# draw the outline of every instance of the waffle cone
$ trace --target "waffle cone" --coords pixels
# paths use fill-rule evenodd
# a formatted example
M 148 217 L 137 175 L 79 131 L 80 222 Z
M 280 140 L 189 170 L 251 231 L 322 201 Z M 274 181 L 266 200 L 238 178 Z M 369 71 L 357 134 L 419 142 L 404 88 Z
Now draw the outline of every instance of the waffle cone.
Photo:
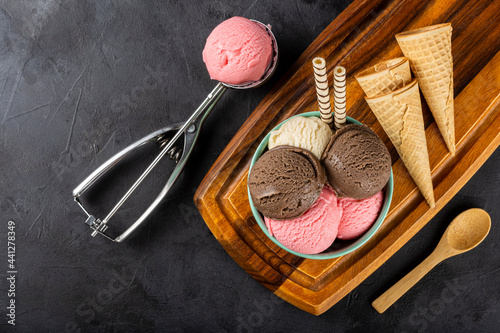
M 403 87 L 412 81 L 408 58 L 402 57 L 384 61 L 377 64 L 356 74 L 355 77 L 366 94 L 369 98 L 387 94 L 393 91 Z
M 417 186 L 431 208 L 435 206 L 432 181 L 422 112 L 420 98 L 417 81 L 413 80 L 410 84 L 400 89 L 385 95 L 372 98 L 365 98 L 370 107 L 395 147 L 403 162 Z
M 451 40 L 452 28 L 450 23 L 446 23 L 427 27 L 416 30 L 401 33 L 396 35 L 396 39 L 404 54 L 410 61 L 410 65 L 413 72 L 418 81 L 419 85 L 432 113 L 445 142 L 451 154 L 455 155 L 454 99 L 453 86 L 453 62 L 451 50 Z

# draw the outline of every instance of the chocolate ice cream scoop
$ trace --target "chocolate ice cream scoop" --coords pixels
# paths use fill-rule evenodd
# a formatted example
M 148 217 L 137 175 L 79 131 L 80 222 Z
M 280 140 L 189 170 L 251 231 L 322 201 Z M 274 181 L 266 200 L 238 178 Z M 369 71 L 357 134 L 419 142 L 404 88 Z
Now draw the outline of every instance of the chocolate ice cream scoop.
M 341 128 L 335 132 L 324 152 L 321 161 L 325 169 L 328 181 L 339 197 L 348 197 L 356 199 L 363 199 L 371 197 L 381 190 L 387 183 L 389 179 L 391 171 L 391 160 L 390 155 L 386 147 L 379 137 L 368 127 L 364 125 L 351 124 Z
M 256 162 L 250 172 L 248 183 L 250 194 L 255 207 L 266 217 L 276 220 L 292 219 L 301 216 L 319 197 L 326 179 L 324 170 L 319 160 L 314 154 L 307 150 L 290 146 L 278 146 L 264 153 Z

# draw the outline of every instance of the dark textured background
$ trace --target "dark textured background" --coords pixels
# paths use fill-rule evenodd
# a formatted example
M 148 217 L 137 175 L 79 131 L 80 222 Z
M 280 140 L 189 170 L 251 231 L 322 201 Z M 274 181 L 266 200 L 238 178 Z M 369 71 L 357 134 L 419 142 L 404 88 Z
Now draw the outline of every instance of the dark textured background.
M 192 198 L 196 187 L 231 138 L 272 86 L 322 30 L 347 6 L 350 1 L 121 1 L 1 0 L 0 15 L 0 190 L 1 232 L 0 332 L 13 330 L 6 322 L 7 266 L 6 239 L 7 221 L 15 220 L 17 236 L 17 330 L 22 332 L 105 331 L 206 331 L 211 332 L 364 331 L 497 331 L 500 326 L 499 244 L 500 150 L 496 151 L 473 178 L 431 222 L 386 263 L 350 294 L 323 315 L 314 317 L 273 296 L 234 262 L 212 235 L 195 208 Z M 87 175 L 109 157 L 143 135 L 170 123 L 185 120 L 213 86 L 203 64 L 201 54 L 206 37 L 218 23 L 237 14 L 272 24 L 279 43 L 281 60 L 277 74 L 267 85 L 251 91 L 229 91 L 222 99 L 204 125 L 199 143 L 174 191 L 145 227 L 124 244 L 113 244 L 101 237 L 92 238 L 84 222 L 84 214 L 72 200 L 71 191 Z M 486 241 L 470 253 L 450 259 L 437 267 L 385 314 L 380 315 L 370 306 L 371 302 L 431 252 L 451 219 L 465 208 L 484 208 L 492 215 L 493 227 Z M 87 201 L 97 211 L 103 211 L 113 203 L 139 169 L 130 164 L 119 170 L 120 178 L 111 178 L 104 184 L 114 187 L 113 192 L 104 187 Z M 147 180 L 147 184 L 111 225 L 119 228 L 119 220 L 132 220 L 165 181 L 162 167 Z M 146 149 L 137 155 L 143 165 L 151 159 L 153 149 Z

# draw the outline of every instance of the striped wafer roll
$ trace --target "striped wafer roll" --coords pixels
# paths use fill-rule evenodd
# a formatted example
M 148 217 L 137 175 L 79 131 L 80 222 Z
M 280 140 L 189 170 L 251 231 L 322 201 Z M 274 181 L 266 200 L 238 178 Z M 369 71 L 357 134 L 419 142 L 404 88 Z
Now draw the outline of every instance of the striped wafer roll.
M 318 57 L 313 59 L 313 65 L 316 87 L 317 97 L 319 108 L 321 115 L 321 120 L 327 124 L 331 127 L 333 126 L 333 119 L 331 106 L 327 73 L 326 68 L 326 61 L 322 58 Z
M 342 128 L 346 123 L 346 71 L 344 67 L 340 66 L 336 66 L 334 69 L 334 121 L 336 130 Z

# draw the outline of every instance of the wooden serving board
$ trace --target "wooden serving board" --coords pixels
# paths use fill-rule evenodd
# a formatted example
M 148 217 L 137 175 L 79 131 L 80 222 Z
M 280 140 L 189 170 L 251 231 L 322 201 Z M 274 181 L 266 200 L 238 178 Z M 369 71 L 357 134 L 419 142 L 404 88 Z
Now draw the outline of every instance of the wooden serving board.
M 500 35 L 500 1 L 474 0 L 423 1 L 419 0 L 356 0 L 323 31 L 254 111 L 219 157 L 198 188 L 194 200 L 208 227 L 233 259 L 260 283 L 288 302 L 315 315 L 323 313 L 347 294 L 379 267 L 421 229 L 463 186 L 500 144 Z M 316 55 L 327 59 L 329 74 L 336 65 L 343 65 L 347 70 L 348 115 L 372 127 L 391 151 L 395 184 L 392 204 L 386 220 L 373 238 L 359 249 L 340 258 L 328 260 L 302 259 L 279 248 L 260 230 L 251 213 L 246 192 L 248 170 L 251 158 L 260 140 L 278 123 L 295 114 L 317 110 L 317 106 L 311 62 Z M 364 94 L 352 75 L 382 60 L 403 56 L 394 37 L 395 33 L 444 22 L 451 22 L 453 27 L 452 49 L 454 62 L 455 120 L 457 149 L 456 156 L 451 157 L 423 99 L 425 126 L 437 208 L 430 209 L 417 189 L 385 133 L 364 100 Z

